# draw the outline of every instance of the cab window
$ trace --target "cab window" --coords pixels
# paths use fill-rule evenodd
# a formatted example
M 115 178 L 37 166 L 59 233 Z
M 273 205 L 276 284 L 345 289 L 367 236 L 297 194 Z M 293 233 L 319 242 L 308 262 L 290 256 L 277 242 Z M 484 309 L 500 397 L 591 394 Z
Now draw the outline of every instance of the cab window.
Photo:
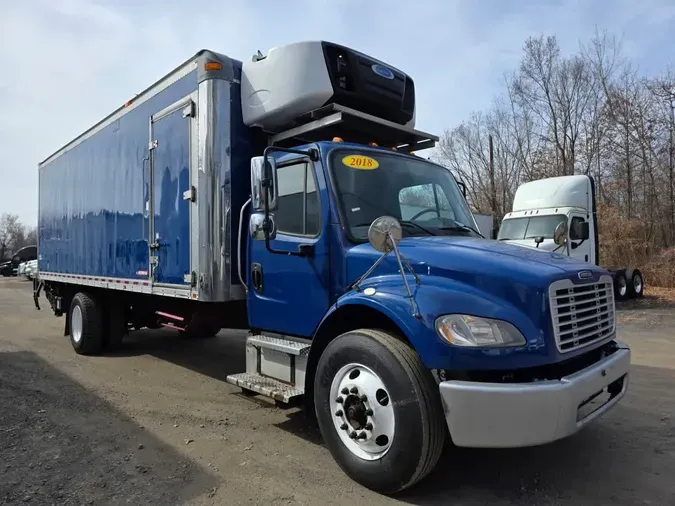
M 303 161 L 277 167 L 278 193 L 278 207 L 274 214 L 275 225 L 278 232 L 294 235 L 315 237 L 319 234 L 320 222 L 319 201 L 314 172 L 312 167 L 307 161 Z

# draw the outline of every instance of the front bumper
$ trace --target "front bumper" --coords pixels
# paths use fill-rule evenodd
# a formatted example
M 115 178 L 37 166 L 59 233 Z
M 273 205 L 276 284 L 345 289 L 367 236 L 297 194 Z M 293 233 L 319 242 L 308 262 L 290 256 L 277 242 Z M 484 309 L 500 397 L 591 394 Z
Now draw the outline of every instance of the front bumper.
M 617 340 L 619 349 L 590 366 L 558 380 L 550 380 L 528 383 L 488 383 L 464 381 L 444 381 L 439 384 L 447 425 L 454 444 L 463 447 L 475 447 L 498 448 L 532 446 L 547 443 L 569 436 L 613 407 L 627 393 L 631 353 L 625 344 Z

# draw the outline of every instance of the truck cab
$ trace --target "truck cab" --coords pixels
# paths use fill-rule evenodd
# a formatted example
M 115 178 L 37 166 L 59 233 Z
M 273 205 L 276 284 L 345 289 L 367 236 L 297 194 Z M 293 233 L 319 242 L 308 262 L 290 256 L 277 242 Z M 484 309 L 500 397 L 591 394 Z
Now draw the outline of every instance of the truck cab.
M 251 162 L 251 207 L 248 219 L 241 213 L 240 229 L 248 228 L 248 246 L 239 264 L 239 276 L 247 288 L 248 319 L 252 334 L 247 343 L 247 371 L 227 377 L 245 392 L 263 394 L 285 403 L 303 396 L 307 412 L 314 415 L 331 453 L 350 476 L 370 488 L 389 493 L 408 487 L 434 467 L 447 433 L 455 445 L 469 447 L 512 447 L 538 445 L 570 435 L 615 405 L 627 390 L 630 350 L 617 339 L 611 274 L 582 258 L 565 256 L 543 249 L 536 251 L 482 237 L 460 184 L 448 169 L 414 155 L 415 150 L 431 146 L 439 138 L 414 129 L 414 117 L 403 115 L 404 121 L 363 113 L 340 104 L 339 95 L 336 103 L 305 115 L 304 123 L 295 118 L 284 132 L 277 104 L 269 146 Z M 587 196 L 583 203 L 553 213 L 575 221 L 582 242 L 592 229 L 577 223 L 576 217 L 589 221 Z M 406 75 L 372 60 L 359 67 L 384 80 L 398 76 L 404 84 Z M 262 82 L 272 82 L 274 77 L 253 73 Z M 266 128 L 263 117 L 249 123 Z
M 584 175 L 573 175 L 547 178 L 525 183 L 519 186 L 515 194 L 512 211 L 504 216 L 496 238 L 500 241 L 525 247 L 554 252 L 585 262 L 600 266 L 595 184 L 592 177 Z M 644 281 L 641 272 L 637 269 L 620 268 L 608 270 L 613 277 L 615 296 L 620 300 L 630 297 L 639 297 L 643 295 Z

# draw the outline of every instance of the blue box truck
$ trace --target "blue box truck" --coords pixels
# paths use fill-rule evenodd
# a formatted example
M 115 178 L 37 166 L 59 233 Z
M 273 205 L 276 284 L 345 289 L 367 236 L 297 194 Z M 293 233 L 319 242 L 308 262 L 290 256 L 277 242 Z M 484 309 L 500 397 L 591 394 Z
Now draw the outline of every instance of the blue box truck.
M 327 447 L 342 469 L 354 480 L 381 493 L 395 493 L 417 483 L 435 467 L 446 441 L 458 446 L 503 448 L 537 445 L 569 436 L 616 405 L 628 388 L 630 349 L 617 339 L 612 279 L 607 270 L 554 253 L 520 248 L 481 237 L 466 201 L 463 186 L 447 169 L 413 154 L 434 145 L 438 138 L 415 129 L 415 83 L 408 74 L 375 58 L 336 44 L 313 40 L 279 47 L 241 62 L 207 49 L 200 52 L 39 164 L 39 276 L 33 287 L 36 307 L 43 292 L 56 316 L 64 316 L 64 330 L 77 354 L 100 354 L 118 347 L 126 334 L 140 328 L 172 327 L 190 337 L 212 337 L 222 328 L 250 328 L 242 371 L 226 379 L 249 394 L 267 396 L 281 403 L 299 402 L 319 427 Z

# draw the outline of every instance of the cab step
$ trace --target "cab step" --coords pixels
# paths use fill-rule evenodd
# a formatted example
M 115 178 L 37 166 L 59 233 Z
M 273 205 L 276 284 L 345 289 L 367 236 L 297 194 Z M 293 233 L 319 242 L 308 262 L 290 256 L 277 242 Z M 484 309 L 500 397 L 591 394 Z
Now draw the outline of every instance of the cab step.
M 227 382 L 240 387 L 246 395 L 257 394 L 271 398 L 282 403 L 291 403 L 304 395 L 305 375 L 310 345 L 308 341 L 263 335 L 255 335 L 247 337 L 246 348 L 246 372 L 227 376 Z
M 288 404 L 304 395 L 304 385 L 300 388 L 269 377 L 263 376 L 257 373 L 246 373 L 248 372 L 230 375 L 226 378 L 228 382 L 240 387 L 246 394 L 253 393 L 262 395 L 283 403 Z

